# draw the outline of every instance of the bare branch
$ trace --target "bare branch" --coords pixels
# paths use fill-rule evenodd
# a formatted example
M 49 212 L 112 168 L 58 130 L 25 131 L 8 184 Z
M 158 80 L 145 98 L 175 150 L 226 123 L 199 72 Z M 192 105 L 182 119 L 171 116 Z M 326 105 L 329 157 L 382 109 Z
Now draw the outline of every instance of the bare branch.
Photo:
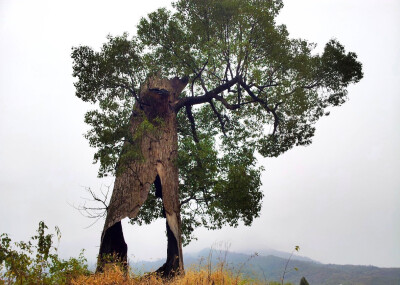
M 96 220 L 87 227 L 89 227 L 95 224 L 97 221 L 106 216 L 108 208 L 108 197 L 110 192 L 111 184 L 110 186 L 106 186 L 106 190 L 104 192 L 103 185 L 100 189 L 100 196 L 95 193 L 91 188 L 85 186 L 85 190 L 90 194 L 91 198 L 82 198 L 86 201 L 82 205 L 77 206 L 79 207 L 73 206 L 76 209 L 84 216 L 91 219 L 95 219 Z M 87 202 L 95 203 L 96 206 L 87 205 Z

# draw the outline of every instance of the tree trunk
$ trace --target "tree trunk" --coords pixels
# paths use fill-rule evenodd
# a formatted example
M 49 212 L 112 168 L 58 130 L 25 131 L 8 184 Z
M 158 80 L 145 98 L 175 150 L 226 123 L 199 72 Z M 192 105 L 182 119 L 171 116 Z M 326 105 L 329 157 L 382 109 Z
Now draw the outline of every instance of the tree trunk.
M 127 250 L 120 222 L 124 217 L 135 218 L 138 214 L 140 208 L 146 200 L 151 184 L 158 183 L 167 222 L 167 233 L 168 239 L 167 262 L 162 268 L 163 276 L 170 276 L 184 271 L 182 252 L 180 211 L 178 184 L 178 171 L 176 163 L 178 145 L 177 140 L 177 129 L 176 114 L 172 106 L 177 100 L 180 93 L 186 85 L 186 81 L 175 78 L 169 80 L 153 77 L 148 79 L 142 88 L 139 97 L 140 103 L 136 103 L 130 120 L 130 131 L 134 141 L 125 143 L 123 150 L 137 147 L 140 151 L 142 158 L 136 158 L 128 162 L 121 162 L 122 171 L 117 171 L 113 192 L 107 211 L 107 215 L 101 239 L 98 264 L 98 270 L 102 270 L 104 264 L 107 260 L 104 255 L 115 254 L 123 262 L 127 261 Z M 156 130 L 152 132 L 142 132 L 144 119 L 156 125 Z
M 169 226 L 166 220 L 167 243 L 167 259 L 164 265 L 155 271 L 165 278 L 168 278 L 175 275 L 175 274 L 179 268 L 179 252 L 178 243 L 174 235 Z M 161 181 L 159 176 L 157 175 L 154 183 L 155 187 L 155 193 L 157 198 L 163 199 L 162 186 Z M 166 217 L 165 208 L 163 207 L 162 211 L 164 219 Z
M 168 224 L 168 222 L 166 222 L 167 237 L 168 241 L 167 250 L 167 259 L 163 266 L 156 270 L 157 273 L 161 274 L 162 277 L 167 278 L 171 277 L 177 274 L 179 274 L 179 272 L 183 272 L 183 266 L 181 270 L 180 267 L 180 263 L 179 265 L 180 260 L 179 257 L 181 248 L 178 247 L 178 243 L 175 237 Z

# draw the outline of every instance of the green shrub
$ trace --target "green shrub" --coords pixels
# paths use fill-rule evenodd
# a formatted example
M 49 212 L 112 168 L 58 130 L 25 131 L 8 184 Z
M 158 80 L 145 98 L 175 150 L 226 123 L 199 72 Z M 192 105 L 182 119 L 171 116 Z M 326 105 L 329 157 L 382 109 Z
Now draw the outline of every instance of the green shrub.
M 12 243 L 8 235 L 4 233 L 0 235 L 0 284 L 68 284 L 74 278 L 81 275 L 86 275 L 90 273 L 88 269 L 87 262 L 82 250 L 78 258 L 71 258 L 67 260 L 60 259 L 57 252 L 57 247 L 53 247 L 53 234 L 46 234 L 45 230 L 49 228 L 41 220 L 37 231 L 37 235 L 33 236 L 28 242 L 16 242 Z M 61 239 L 61 232 L 57 227 L 55 228 L 57 235 L 58 241 Z

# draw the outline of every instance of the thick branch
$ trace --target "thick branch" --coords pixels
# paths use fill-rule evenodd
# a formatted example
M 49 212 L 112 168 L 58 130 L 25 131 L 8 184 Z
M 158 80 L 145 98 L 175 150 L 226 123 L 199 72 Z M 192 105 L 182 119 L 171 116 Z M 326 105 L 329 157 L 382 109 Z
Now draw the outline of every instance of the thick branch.
M 198 104 L 206 103 L 213 99 L 220 101 L 227 109 L 233 110 L 237 109 L 241 106 L 237 104 L 230 104 L 221 96 L 219 94 L 228 89 L 238 82 L 239 82 L 240 78 L 241 77 L 236 77 L 231 80 L 225 83 L 220 85 L 214 89 L 207 92 L 204 95 L 195 97 L 185 97 L 180 99 L 174 106 L 175 111 L 178 112 L 182 107 L 187 106 L 192 106 Z

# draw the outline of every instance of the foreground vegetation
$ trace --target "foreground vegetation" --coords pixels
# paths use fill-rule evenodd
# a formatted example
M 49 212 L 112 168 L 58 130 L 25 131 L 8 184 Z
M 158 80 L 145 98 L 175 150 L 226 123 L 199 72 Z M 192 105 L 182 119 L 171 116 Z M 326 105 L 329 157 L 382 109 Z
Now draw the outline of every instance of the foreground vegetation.
M 184 276 L 179 276 L 169 280 L 162 279 L 161 277 L 154 274 L 145 275 L 141 276 L 137 276 L 126 274 L 117 266 L 110 266 L 102 273 L 93 274 L 88 276 L 83 275 L 71 281 L 71 284 L 81 285 L 114 284 L 139 285 L 144 284 L 148 285 L 169 284 L 185 285 L 190 284 L 206 285 L 207 284 L 224 284 L 228 285 L 251 284 L 260 284 L 277 285 L 282 283 L 274 282 L 267 283 L 256 280 L 245 278 L 240 275 L 233 274 L 231 271 L 223 270 L 216 270 L 212 272 L 205 270 L 196 271 L 192 270 L 187 271 Z M 290 283 L 284 283 L 288 285 Z
M 266 280 L 281 280 L 283 276 L 285 281 L 289 281 L 297 285 L 301 276 L 306 276 L 310 284 L 333 285 L 339 284 L 348 285 L 354 284 L 375 285 L 400 284 L 400 268 L 381 268 L 370 266 L 342 265 L 327 265 L 314 262 L 281 258 L 274 256 L 261 256 L 232 253 L 212 251 L 208 253 L 209 257 L 203 255 L 201 261 L 194 257 L 187 256 L 186 274 L 170 280 L 163 280 L 159 276 L 140 273 L 160 267 L 157 263 L 142 269 L 140 264 L 134 264 L 132 270 L 137 269 L 141 271 L 124 272 L 118 267 L 110 266 L 102 273 L 95 274 L 88 269 L 88 265 L 83 250 L 77 258 L 61 259 L 58 255 L 57 249 L 61 234 L 57 227 L 54 234 L 46 234 L 47 226 L 41 221 L 36 235 L 26 242 L 12 242 L 7 234 L 0 234 L 0 284 L 147 284 L 248 284 L 281 285 L 285 282 L 270 282 Z M 309 284 L 303 280 L 303 285 Z
M 53 241 L 54 235 L 45 233 L 47 226 L 41 221 L 36 234 L 27 242 L 22 241 L 13 243 L 7 234 L 0 234 L 0 284 L 71 284 L 72 281 L 80 276 L 85 276 L 91 273 L 88 269 L 87 261 L 82 250 L 78 258 L 71 258 L 67 260 L 61 259 L 58 255 L 58 246 L 54 246 Z M 55 229 L 58 242 L 60 241 L 61 235 L 60 231 L 57 226 Z
M 44 222 L 40 222 L 37 232 L 28 242 L 12 242 L 10 237 L 6 234 L 0 234 L 0 285 L 5 284 L 74 284 L 78 285 L 91 284 L 101 285 L 110 284 L 183 284 L 230 284 L 234 285 L 245 284 L 264 284 L 275 285 L 283 283 L 271 282 L 263 282 L 244 277 L 240 272 L 235 272 L 227 270 L 225 264 L 215 267 L 210 264 L 206 264 L 203 269 L 191 270 L 187 270 L 185 275 L 168 280 L 162 278 L 155 274 L 149 274 L 139 275 L 124 271 L 118 265 L 110 265 L 101 273 L 92 273 L 88 268 L 87 260 L 84 256 L 83 250 L 77 258 L 71 258 L 67 260 L 61 259 L 58 255 L 58 246 L 54 245 L 53 237 L 56 236 L 58 243 L 62 234 L 56 226 L 55 231 L 56 235 L 46 233 L 47 227 Z

